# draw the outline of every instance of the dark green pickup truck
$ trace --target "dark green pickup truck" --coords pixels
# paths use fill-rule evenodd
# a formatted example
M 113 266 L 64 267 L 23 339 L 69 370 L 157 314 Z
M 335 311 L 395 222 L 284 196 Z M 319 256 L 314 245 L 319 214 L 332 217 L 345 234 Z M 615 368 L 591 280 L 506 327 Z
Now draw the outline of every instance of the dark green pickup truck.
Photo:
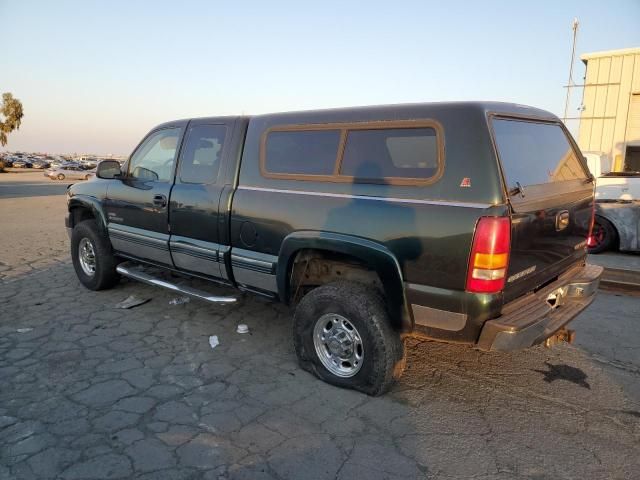
M 122 168 L 117 162 L 102 161 L 95 180 L 69 187 L 68 200 L 72 258 L 79 279 L 89 290 L 111 288 L 122 275 L 222 304 L 236 299 L 178 285 L 149 273 L 145 266 L 153 266 L 232 286 L 294 305 L 294 344 L 301 365 L 328 382 L 375 395 L 386 391 L 403 369 L 402 336 L 417 335 L 441 341 L 465 343 L 486 350 L 513 350 L 572 336 L 565 326 L 594 299 L 602 268 L 585 264 L 587 241 L 593 221 L 594 185 L 579 149 L 557 117 L 539 109 L 504 103 L 463 102 L 383 106 L 274 114 L 246 117 L 219 117 L 174 121 L 155 127 L 142 141 Z

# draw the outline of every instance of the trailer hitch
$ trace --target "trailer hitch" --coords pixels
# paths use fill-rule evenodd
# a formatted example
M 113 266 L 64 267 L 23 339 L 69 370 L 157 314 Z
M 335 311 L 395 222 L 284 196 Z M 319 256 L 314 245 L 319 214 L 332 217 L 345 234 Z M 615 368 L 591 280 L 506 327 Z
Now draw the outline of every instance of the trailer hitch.
M 544 347 L 550 348 L 559 343 L 565 342 L 571 344 L 574 342 L 576 333 L 575 334 L 575 330 L 569 329 L 563 327 L 544 341 Z

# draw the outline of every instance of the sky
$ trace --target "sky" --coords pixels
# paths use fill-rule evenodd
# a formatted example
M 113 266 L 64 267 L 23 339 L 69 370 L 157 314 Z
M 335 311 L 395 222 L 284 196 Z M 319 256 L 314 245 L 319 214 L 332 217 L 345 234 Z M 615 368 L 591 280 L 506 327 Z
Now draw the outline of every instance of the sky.
M 571 53 L 571 26 L 575 16 L 580 20 L 576 54 L 621 48 L 640 47 L 640 0 L 432 1 L 249 1 L 70 1 L 0 0 L 2 47 L 0 51 L 0 92 L 12 92 L 23 104 L 25 114 L 20 130 L 9 135 L 7 150 L 128 155 L 144 134 L 157 124 L 177 118 L 245 114 L 360 105 L 461 100 L 495 100 L 529 104 L 562 115 Z M 579 58 L 574 65 L 577 84 L 585 73 Z

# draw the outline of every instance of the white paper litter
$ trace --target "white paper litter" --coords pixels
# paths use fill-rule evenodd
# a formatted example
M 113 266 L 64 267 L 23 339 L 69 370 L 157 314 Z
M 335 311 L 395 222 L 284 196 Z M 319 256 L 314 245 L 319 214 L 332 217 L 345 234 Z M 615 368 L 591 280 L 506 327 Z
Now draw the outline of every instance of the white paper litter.
M 131 295 L 124 300 L 119 303 L 115 305 L 115 308 L 124 309 L 129 309 L 143 304 L 151 300 L 148 298 L 141 298 L 134 295 Z
M 244 334 L 249 333 L 249 329 L 248 325 L 244 324 L 238 324 L 237 327 L 237 333 L 242 334 Z
M 219 341 L 217 336 L 215 335 L 209 337 L 209 343 L 212 349 L 219 345 Z
M 169 305 L 178 305 L 188 303 L 190 302 L 190 298 L 188 296 L 184 296 L 182 297 L 176 297 L 169 301 Z
M 16 330 L 18 334 L 19 333 L 25 333 L 29 332 L 33 330 L 33 328 L 20 328 Z

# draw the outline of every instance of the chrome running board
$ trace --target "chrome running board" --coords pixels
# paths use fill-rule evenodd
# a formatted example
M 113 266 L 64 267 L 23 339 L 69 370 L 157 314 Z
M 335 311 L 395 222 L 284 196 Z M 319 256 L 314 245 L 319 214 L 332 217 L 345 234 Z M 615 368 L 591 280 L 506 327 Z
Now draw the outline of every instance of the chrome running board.
M 215 296 L 203 291 L 192 288 L 171 283 L 152 276 L 140 270 L 132 268 L 126 264 L 119 264 L 116 269 L 118 273 L 126 277 L 154 286 L 160 287 L 177 292 L 202 300 L 213 303 L 218 303 L 227 304 L 236 302 L 236 297 L 229 297 Z

